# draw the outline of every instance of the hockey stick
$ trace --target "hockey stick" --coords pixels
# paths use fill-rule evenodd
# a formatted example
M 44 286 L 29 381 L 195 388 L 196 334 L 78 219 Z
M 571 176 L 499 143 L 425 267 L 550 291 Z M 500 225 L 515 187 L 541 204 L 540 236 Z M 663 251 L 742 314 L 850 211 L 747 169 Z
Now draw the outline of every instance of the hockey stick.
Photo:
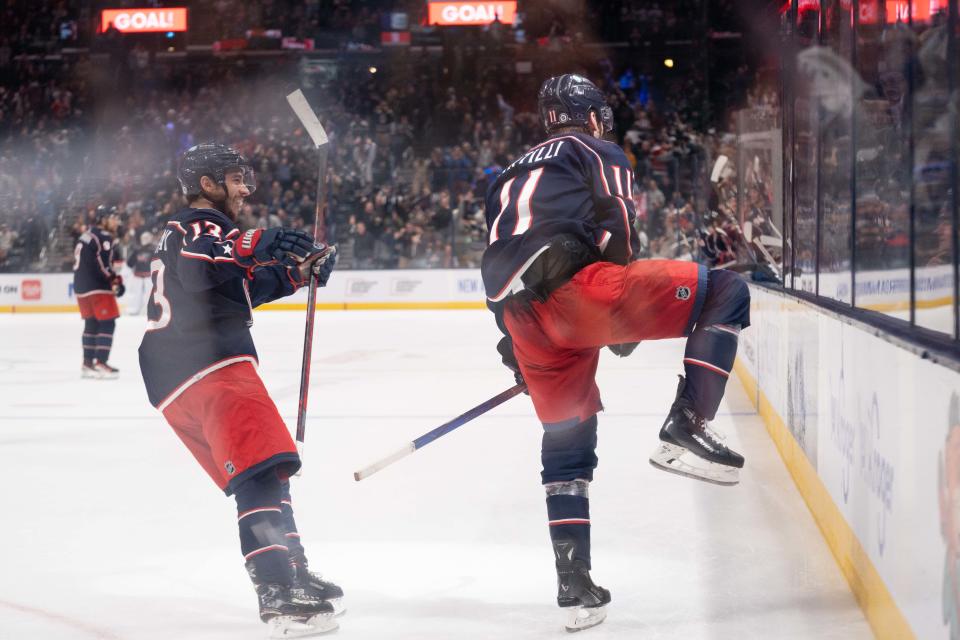
M 314 228 L 314 241 L 325 240 L 325 228 L 324 211 L 326 204 L 326 172 L 328 149 L 328 138 L 319 120 L 300 89 L 286 96 L 287 101 L 309 135 L 318 151 L 318 166 L 317 193 Z M 311 275 L 309 284 L 306 321 L 305 326 L 296 435 L 298 453 L 303 456 L 309 387 L 316 300 L 317 280 Z
M 521 383 L 510 388 L 438 427 L 424 434 L 390 454 L 354 473 L 354 480 L 359 481 L 368 477 L 452 431 L 460 427 L 526 390 L 526 383 Z

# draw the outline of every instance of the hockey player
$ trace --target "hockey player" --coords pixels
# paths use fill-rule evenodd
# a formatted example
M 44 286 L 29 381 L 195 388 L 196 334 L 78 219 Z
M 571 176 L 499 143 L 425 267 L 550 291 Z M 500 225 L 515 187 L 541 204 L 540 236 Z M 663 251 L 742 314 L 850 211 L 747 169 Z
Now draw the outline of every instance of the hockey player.
M 132 250 L 127 260 L 127 264 L 133 272 L 134 278 L 130 288 L 131 294 L 129 301 L 129 315 L 141 315 L 152 288 L 150 268 L 154 248 L 153 243 L 154 239 L 153 234 L 148 231 L 143 231 L 140 235 L 140 245 Z
M 343 590 L 310 571 L 293 516 L 288 479 L 301 465 L 294 442 L 256 371 L 257 357 L 250 331 L 253 307 L 289 295 L 316 277 L 320 286 L 325 285 L 334 266 L 333 247 L 318 245 L 304 232 L 280 228 L 254 229 L 241 233 L 234 223 L 244 201 L 254 190 L 253 172 L 241 155 L 225 145 L 206 143 L 189 148 L 181 158 L 177 177 L 189 206 L 170 218 L 158 241 L 151 267 L 153 282 L 146 332 L 139 350 L 141 369 L 149 398 L 218 487 L 236 498 L 241 549 L 258 597 L 261 619 L 270 625 L 272 636 L 286 638 L 334 630 Z
M 542 477 L 558 578 L 558 605 L 567 609 L 567 629 L 573 631 L 599 624 L 611 594 L 591 581 L 589 487 L 596 466 L 597 412 L 603 409 L 594 376 L 603 345 L 624 358 L 643 340 L 689 336 L 677 396 L 660 432 L 660 445 L 650 460 L 657 468 L 719 484 L 736 484 L 744 459 L 724 445 L 706 423 L 715 416 L 735 356 L 739 331 L 749 324 L 749 292 L 743 280 L 731 271 L 710 271 L 690 261 L 633 261 L 638 251 L 632 194 L 633 174 L 621 148 L 600 138 L 612 130 L 612 113 L 601 91 L 583 76 L 568 74 L 546 79 L 539 92 L 539 113 L 548 137 L 510 164 L 489 188 L 485 203 L 490 243 L 482 259 L 482 274 L 490 305 L 505 336 L 497 346 L 504 363 L 525 383 L 544 430 L 542 442 Z
M 125 288 L 121 277 L 113 269 L 115 246 L 115 236 L 121 220 L 114 207 L 99 205 L 95 211 L 94 224 L 80 236 L 74 250 L 74 291 L 84 324 L 82 337 L 83 359 L 81 374 L 83 378 L 116 379 L 119 373 L 117 369 L 108 364 L 116 321 L 120 314 L 117 299 L 124 294 Z

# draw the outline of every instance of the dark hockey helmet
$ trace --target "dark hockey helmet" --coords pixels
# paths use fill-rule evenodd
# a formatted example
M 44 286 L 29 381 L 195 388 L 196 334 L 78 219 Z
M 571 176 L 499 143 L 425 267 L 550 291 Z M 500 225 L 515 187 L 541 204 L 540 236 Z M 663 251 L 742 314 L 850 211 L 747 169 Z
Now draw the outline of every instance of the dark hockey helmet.
M 256 188 L 255 175 L 253 169 L 239 152 L 223 144 L 210 142 L 196 145 L 186 150 L 181 156 L 177 175 L 183 195 L 189 198 L 202 194 L 201 179 L 205 174 L 218 184 L 225 185 L 225 175 L 235 170 L 242 171 L 245 185 L 252 194 Z
M 538 105 L 541 123 L 548 134 L 560 128 L 573 126 L 582 127 L 590 127 L 590 111 L 595 112 L 604 134 L 613 130 L 613 114 L 602 91 L 588 79 L 576 74 L 565 74 L 549 78 L 542 84 L 538 96 Z
M 118 231 L 126 222 L 126 217 L 125 212 L 112 205 L 101 204 L 97 206 L 93 214 L 93 224 L 98 227 L 105 229 L 113 233 Z
M 119 215 L 116 207 L 110 205 L 102 204 L 97 206 L 92 217 L 96 223 L 99 223 L 113 215 Z

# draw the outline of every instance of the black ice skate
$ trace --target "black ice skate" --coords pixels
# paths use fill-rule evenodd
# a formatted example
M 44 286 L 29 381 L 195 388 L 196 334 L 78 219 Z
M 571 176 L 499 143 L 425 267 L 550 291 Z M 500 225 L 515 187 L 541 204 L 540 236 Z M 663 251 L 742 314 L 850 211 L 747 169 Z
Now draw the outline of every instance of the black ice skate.
M 650 463 L 661 470 L 720 485 L 733 485 L 739 483 L 739 470 L 744 464 L 744 458 L 723 444 L 720 436 L 710 429 L 706 420 L 695 412 L 689 402 L 681 397 L 685 382 L 684 376 L 681 375 L 676 398 L 659 434 L 661 444 L 650 458 Z
M 261 620 L 268 624 L 271 638 L 296 638 L 321 634 L 335 630 L 339 626 L 334 617 L 334 610 L 331 604 L 308 593 L 302 587 L 259 582 L 251 563 L 247 563 L 247 568 L 254 582 L 258 599 Z
M 566 609 L 565 629 L 569 632 L 580 631 L 600 624 L 606 617 L 605 605 L 611 601 L 610 591 L 594 584 L 585 563 L 581 559 L 573 560 L 575 546 L 572 541 L 554 541 L 554 548 L 558 580 L 558 592 L 557 601 L 559 606 Z
M 303 589 L 309 594 L 329 603 L 333 606 L 335 616 L 339 616 L 347 611 L 343 602 L 343 589 L 332 582 L 323 579 L 321 574 L 310 571 L 306 562 L 292 561 L 291 565 L 293 572 L 293 585 Z

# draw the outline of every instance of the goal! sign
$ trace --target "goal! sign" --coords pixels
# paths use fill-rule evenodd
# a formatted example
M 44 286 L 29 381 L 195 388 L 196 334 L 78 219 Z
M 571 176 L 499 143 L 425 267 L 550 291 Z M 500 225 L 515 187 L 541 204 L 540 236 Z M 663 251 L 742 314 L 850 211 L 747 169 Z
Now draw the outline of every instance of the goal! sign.
M 430 25 L 450 26 L 455 25 L 483 25 L 491 23 L 495 19 L 504 24 L 512 24 L 516 15 L 517 1 L 492 1 L 488 2 L 476 1 L 446 2 L 442 1 L 428 3 L 429 13 L 428 21 Z
M 104 9 L 101 16 L 101 32 L 106 31 L 111 23 L 118 30 L 123 33 L 170 32 L 187 32 L 187 7 L 155 9 L 151 8 L 133 9 Z

